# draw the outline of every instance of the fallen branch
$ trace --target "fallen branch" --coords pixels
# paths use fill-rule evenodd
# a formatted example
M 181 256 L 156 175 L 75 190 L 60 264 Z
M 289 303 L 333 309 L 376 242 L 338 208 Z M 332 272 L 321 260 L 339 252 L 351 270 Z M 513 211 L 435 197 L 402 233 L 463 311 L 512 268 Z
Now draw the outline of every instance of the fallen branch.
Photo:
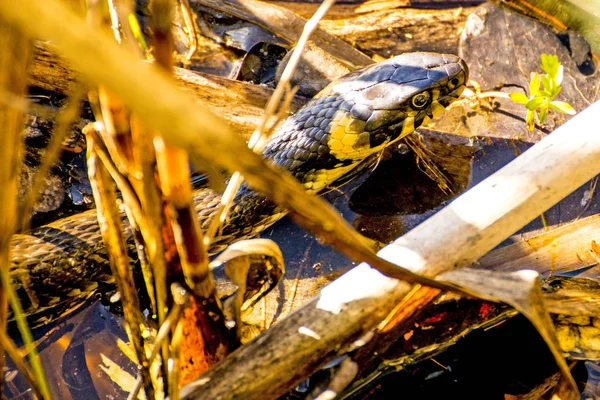
M 227 126 L 247 139 L 260 121 L 264 112 L 264 108 L 274 89 L 261 85 L 256 85 L 233 80 L 209 74 L 191 71 L 181 68 L 173 67 L 174 73 L 178 83 L 189 92 L 212 112 L 223 118 Z M 77 80 L 81 79 L 81 75 L 73 70 L 72 65 L 58 55 L 56 47 L 50 44 L 37 41 L 35 45 L 33 56 L 29 69 L 28 84 L 56 93 L 67 94 L 75 88 Z M 306 100 L 296 95 L 290 105 L 290 110 L 294 111 L 301 107 Z
M 203 5 L 253 23 L 279 35 L 293 43 L 299 40 L 302 30 L 307 21 L 303 18 L 285 8 L 255 0 L 237 0 L 225 2 L 214 0 L 190 0 L 190 6 Z M 310 38 L 313 42 L 327 52 L 335 55 L 342 61 L 355 67 L 365 66 L 374 63 L 372 59 L 347 43 L 321 29 L 317 29 Z

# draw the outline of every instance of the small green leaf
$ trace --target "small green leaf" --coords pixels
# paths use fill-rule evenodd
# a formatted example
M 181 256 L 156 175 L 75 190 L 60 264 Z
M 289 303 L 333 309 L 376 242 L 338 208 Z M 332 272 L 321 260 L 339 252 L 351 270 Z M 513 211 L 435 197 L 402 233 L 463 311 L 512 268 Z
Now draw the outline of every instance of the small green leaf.
M 547 107 L 542 107 L 540 110 L 539 121 L 540 119 L 540 124 L 543 124 L 545 121 L 548 111 L 549 108 Z
M 559 85 L 560 86 L 556 86 L 554 92 L 554 96 L 553 98 L 557 96 L 562 91 L 562 87 Z
M 534 73 L 531 79 L 529 89 L 529 95 L 532 96 L 536 96 L 539 91 L 540 83 L 540 77 L 538 73 Z
M 527 104 L 529 101 L 528 97 L 524 94 L 519 92 L 513 92 L 509 94 L 511 100 L 514 102 L 521 104 Z
M 564 68 L 561 64 L 559 64 L 557 72 L 554 78 L 554 82 L 557 87 L 561 87 L 560 86 L 563 80 Z
M 550 107 L 555 110 L 561 113 L 566 114 L 572 115 L 576 114 L 576 112 L 573 107 L 569 104 L 565 102 L 559 101 L 554 101 L 550 103 Z
M 541 54 L 541 67 L 544 72 L 549 73 L 550 71 L 550 63 L 549 59 L 550 55 L 548 54 Z
M 526 120 L 526 124 L 528 128 L 529 131 L 532 131 L 534 128 L 534 112 L 530 110 L 527 111 Z
M 541 82 L 543 87 L 546 92 L 553 94 L 554 90 L 553 91 L 554 87 L 552 80 L 549 75 L 547 75 L 545 74 L 541 76 Z
M 541 54 L 541 67 L 547 74 L 551 76 L 555 76 L 557 72 L 558 68 L 560 64 L 556 55 L 545 54 Z
M 533 99 L 529 100 L 529 101 L 526 105 L 527 109 L 532 111 L 536 109 L 546 102 L 548 98 L 544 97 L 534 97 Z

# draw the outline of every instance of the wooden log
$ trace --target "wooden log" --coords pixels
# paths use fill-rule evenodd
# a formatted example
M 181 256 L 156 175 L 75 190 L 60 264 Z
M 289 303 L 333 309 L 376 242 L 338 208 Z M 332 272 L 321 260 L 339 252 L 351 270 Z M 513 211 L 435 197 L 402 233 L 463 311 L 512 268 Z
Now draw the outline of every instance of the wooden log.
M 212 112 L 222 117 L 228 127 L 237 132 L 247 139 L 258 124 L 263 114 L 266 103 L 274 90 L 266 86 L 246 83 L 206 73 L 193 72 L 182 68 L 174 68 L 175 77 L 180 85 L 193 95 Z M 29 69 L 29 85 L 38 87 L 53 92 L 65 94 L 73 89 L 80 76 L 65 59 L 58 56 L 55 47 L 45 42 L 36 42 L 32 62 Z M 295 111 L 305 103 L 306 99 L 296 95 L 290 107 L 290 111 Z
M 206 6 L 229 14 L 241 19 L 252 22 L 294 43 L 298 40 L 307 20 L 282 7 L 255 0 L 236 0 L 225 2 L 214 0 L 189 0 L 192 8 L 196 5 Z M 342 61 L 354 67 L 358 67 L 371 64 L 372 59 L 347 43 L 318 28 L 310 37 L 313 42 L 327 52 L 335 55 Z
M 600 260 L 599 255 L 595 253 L 594 242 L 600 242 L 600 215 L 596 215 L 573 222 L 493 251 L 481 258 L 473 267 L 507 272 L 525 269 L 535 270 L 541 274 L 567 272 L 585 268 L 597 264 Z
M 320 27 L 326 32 L 343 40 L 370 56 L 377 55 L 387 58 L 404 52 L 419 51 L 432 51 L 448 53 L 457 53 L 459 40 L 462 29 L 467 18 L 474 8 L 469 6 L 459 7 L 464 4 L 454 4 L 454 8 L 435 9 L 428 9 L 410 8 L 410 2 L 403 0 L 391 1 L 364 2 L 360 4 L 337 4 L 320 23 Z M 307 4 L 298 1 L 286 2 L 279 2 L 274 3 L 291 10 L 306 18 L 313 14 L 318 4 Z

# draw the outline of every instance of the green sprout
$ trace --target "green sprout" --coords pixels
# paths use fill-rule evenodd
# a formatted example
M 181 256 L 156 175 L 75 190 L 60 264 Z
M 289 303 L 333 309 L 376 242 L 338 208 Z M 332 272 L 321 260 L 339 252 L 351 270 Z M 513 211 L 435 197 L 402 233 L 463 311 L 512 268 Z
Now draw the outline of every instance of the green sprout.
M 526 121 L 529 131 L 534 130 L 536 112 L 539 108 L 539 120 L 540 124 L 544 124 L 549 108 L 564 114 L 574 115 L 576 112 L 570 104 L 560 101 L 553 100 L 562 90 L 561 84 L 563 79 L 563 68 L 556 55 L 541 54 L 541 67 L 545 74 L 534 73 L 531 79 L 529 87 L 529 97 L 522 93 L 518 92 L 510 93 L 510 99 L 515 102 L 524 105 L 527 109 Z M 540 84 L 543 86 L 540 91 Z

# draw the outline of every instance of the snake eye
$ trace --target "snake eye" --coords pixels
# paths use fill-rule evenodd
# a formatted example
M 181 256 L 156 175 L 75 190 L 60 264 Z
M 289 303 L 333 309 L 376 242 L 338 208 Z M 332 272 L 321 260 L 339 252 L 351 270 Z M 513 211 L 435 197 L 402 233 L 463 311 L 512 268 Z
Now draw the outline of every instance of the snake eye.
M 413 97 L 412 102 L 413 106 L 417 108 L 421 108 L 425 106 L 428 103 L 430 96 L 429 92 L 422 92 Z

